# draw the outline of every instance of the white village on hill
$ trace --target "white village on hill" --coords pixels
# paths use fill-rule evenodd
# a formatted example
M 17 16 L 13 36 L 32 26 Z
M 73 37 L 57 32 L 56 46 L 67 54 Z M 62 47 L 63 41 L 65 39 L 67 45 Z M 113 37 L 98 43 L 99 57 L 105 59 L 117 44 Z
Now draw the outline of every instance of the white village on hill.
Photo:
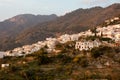
M 38 41 L 38 42 L 31 45 L 25 45 L 21 47 L 15 48 L 12 50 L 7 51 L 5 52 L 1 52 L 0 54 L 0 58 L 3 58 L 5 56 L 24 56 L 35 52 L 46 46 L 47 46 L 47 49 L 46 49 L 48 53 L 56 51 L 55 48 L 58 42 L 59 43 L 63 44 L 69 41 L 74 41 L 76 42 L 75 47 L 75 49 L 77 49 L 81 51 L 84 50 L 89 50 L 95 47 L 100 47 L 98 46 L 107 44 L 111 45 L 109 44 L 120 46 L 120 24 L 115 24 L 117 25 L 110 25 L 103 27 L 97 27 L 96 32 L 97 30 L 97 36 L 101 36 L 102 33 L 102 37 L 109 38 L 110 38 L 116 42 L 114 44 L 105 42 L 102 42 L 98 40 L 91 41 L 83 40 L 79 40 L 80 37 L 85 36 L 94 36 L 94 33 L 91 32 L 91 30 L 86 30 L 88 31 L 77 33 L 79 34 L 71 34 L 73 35 L 66 34 L 59 36 L 61 37 L 55 38 L 46 38 L 46 40 L 44 41 Z M 118 19 L 120 18 L 116 17 L 115 18 L 110 20 L 106 20 L 106 23 L 109 24 L 109 22 L 116 20 L 120 20 Z

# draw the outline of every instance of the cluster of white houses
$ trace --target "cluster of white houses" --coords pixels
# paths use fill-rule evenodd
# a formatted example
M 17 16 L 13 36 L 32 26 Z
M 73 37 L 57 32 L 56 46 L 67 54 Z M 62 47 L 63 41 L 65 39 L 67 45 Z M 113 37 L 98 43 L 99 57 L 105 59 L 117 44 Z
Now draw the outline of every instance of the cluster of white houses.
M 65 43 L 69 41 L 76 41 L 75 49 L 79 49 L 80 51 L 85 50 L 89 50 L 93 48 L 94 47 L 98 47 L 102 44 L 101 42 L 97 40 L 93 41 L 79 41 L 79 37 L 84 36 L 92 36 L 94 35 L 89 29 L 88 31 L 77 33 L 79 34 L 74 34 L 70 35 L 68 34 L 62 35 L 58 38 L 46 38 L 46 40 L 44 41 L 38 41 L 38 42 L 31 45 L 27 45 L 20 47 L 14 49 L 9 51 L 4 52 L 4 56 L 23 56 L 29 54 L 30 54 L 39 50 L 42 48 L 45 48 L 43 47 L 47 46 L 47 49 L 46 49 L 48 52 L 55 51 L 56 44 L 59 43 Z M 99 32 L 96 34 L 100 36 L 102 32 L 102 36 L 104 37 L 108 37 L 118 42 L 120 42 L 120 24 L 116 24 L 118 25 L 113 25 L 105 27 L 101 27 L 97 28 L 97 32 Z
M 114 17 L 114 18 L 106 20 L 105 21 L 108 25 L 112 22 L 117 21 L 119 21 L 120 19 L 119 17 Z
M 76 34 L 70 35 L 66 34 L 64 35 L 63 35 L 58 38 L 46 38 L 46 40 L 44 41 L 38 41 L 38 42 L 31 45 L 27 45 L 20 47 L 14 49 L 9 51 L 6 51 L 4 55 L 7 56 L 23 56 L 29 54 L 30 54 L 39 50 L 42 48 L 47 47 L 46 49 L 48 52 L 55 51 L 56 44 L 59 43 L 66 43 L 68 41 L 73 41 L 78 40 L 79 36 L 80 35 Z
M 98 35 L 101 35 L 101 33 L 103 37 L 107 37 L 112 39 L 116 41 L 120 41 L 120 24 L 116 24 L 118 25 L 110 25 L 106 27 L 98 28 L 97 27 Z

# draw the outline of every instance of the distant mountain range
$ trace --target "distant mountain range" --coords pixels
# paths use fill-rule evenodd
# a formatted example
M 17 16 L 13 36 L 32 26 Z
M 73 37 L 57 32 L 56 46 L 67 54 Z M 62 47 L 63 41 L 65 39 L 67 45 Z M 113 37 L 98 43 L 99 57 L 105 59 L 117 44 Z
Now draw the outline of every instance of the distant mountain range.
M 56 15 L 42 16 L 39 15 L 37 16 L 29 14 L 19 15 L 0 23 L 0 38 L 1 40 L 0 45 L 0 49 L 2 50 L 6 50 L 11 49 L 15 47 L 21 46 L 27 44 L 31 44 L 40 40 L 44 40 L 47 37 L 53 36 L 52 37 L 58 36 L 65 33 L 70 33 L 68 34 L 84 31 L 93 27 L 101 24 L 107 19 L 109 19 L 120 15 L 120 4 L 118 3 L 115 4 L 111 5 L 105 8 L 99 7 L 95 7 L 87 9 L 78 9 L 72 12 L 66 14 L 66 15 L 58 17 Z

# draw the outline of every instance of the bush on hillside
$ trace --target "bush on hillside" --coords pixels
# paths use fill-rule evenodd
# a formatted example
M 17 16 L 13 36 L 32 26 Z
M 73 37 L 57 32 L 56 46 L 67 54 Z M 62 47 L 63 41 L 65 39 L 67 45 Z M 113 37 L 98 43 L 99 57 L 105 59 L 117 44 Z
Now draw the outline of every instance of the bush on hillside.
M 102 47 L 101 49 L 100 47 L 98 48 L 96 47 L 91 50 L 91 55 L 93 58 L 97 58 L 101 56 L 102 55 L 103 55 Z
M 99 46 L 101 47 L 96 47 L 91 50 L 91 56 L 95 58 L 97 58 L 104 54 L 110 53 L 115 51 L 113 49 L 112 47 L 104 46 Z
M 38 63 L 39 65 L 46 64 L 50 63 L 51 61 L 51 59 L 46 55 L 41 55 L 37 57 Z
M 58 54 L 56 57 L 56 61 L 57 60 L 62 63 L 65 64 L 71 62 L 72 58 L 71 57 L 61 53 L 62 54 Z

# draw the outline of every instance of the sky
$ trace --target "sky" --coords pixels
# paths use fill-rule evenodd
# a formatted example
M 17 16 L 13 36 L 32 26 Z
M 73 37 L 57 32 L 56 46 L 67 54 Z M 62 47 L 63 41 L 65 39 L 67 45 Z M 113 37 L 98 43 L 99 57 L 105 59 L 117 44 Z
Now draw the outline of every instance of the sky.
M 35 14 L 35 15 L 39 14 L 43 15 L 56 14 L 59 16 L 64 15 L 64 14 L 80 8 L 88 8 L 96 6 L 100 6 L 105 7 L 114 3 L 120 3 L 120 0 L 0 0 L 0 21 L 2 21 L 9 18 L 19 14 Z

